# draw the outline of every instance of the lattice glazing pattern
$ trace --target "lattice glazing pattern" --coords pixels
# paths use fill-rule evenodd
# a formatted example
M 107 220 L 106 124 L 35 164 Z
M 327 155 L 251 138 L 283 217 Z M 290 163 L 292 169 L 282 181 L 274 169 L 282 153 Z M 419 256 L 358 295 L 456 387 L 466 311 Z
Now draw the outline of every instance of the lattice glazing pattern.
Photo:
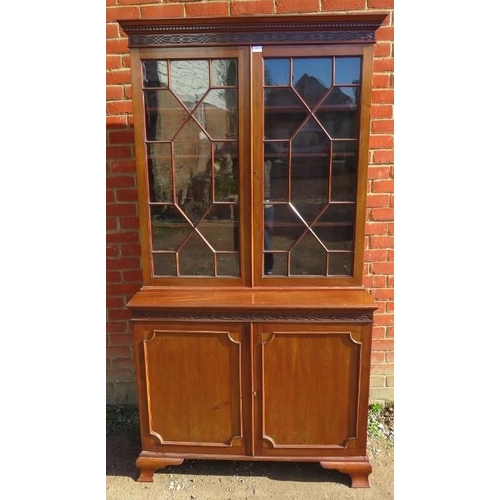
M 153 272 L 155 276 L 241 276 L 238 247 L 239 235 L 238 184 L 238 100 L 237 61 L 233 59 L 198 59 L 194 60 L 142 60 L 143 91 L 147 155 Z
M 360 109 L 361 57 L 291 57 L 291 58 L 264 58 L 264 184 L 263 188 L 264 220 L 264 276 L 353 276 L 354 226 L 355 222 Z

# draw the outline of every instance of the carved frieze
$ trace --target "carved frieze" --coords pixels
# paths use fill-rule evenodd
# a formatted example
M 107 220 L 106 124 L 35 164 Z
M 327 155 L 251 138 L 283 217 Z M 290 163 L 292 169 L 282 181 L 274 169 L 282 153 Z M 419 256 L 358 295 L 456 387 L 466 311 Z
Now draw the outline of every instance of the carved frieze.
M 302 322 L 319 321 L 349 323 L 372 323 L 373 319 L 372 313 L 366 312 L 316 312 L 298 311 L 293 313 L 289 312 L 247 312 L 239 313 L 217 312 L 183 312 L 164 310 L 159 311 L 134 311 L 134 319 L 141 320 L 147 319 L 185 321 L 207 321 L 252 322 L 280 321 L 289 322 Z
M 323 43 L 349 43 L 374 42 L 374 31 L 333 31 L 289 32 L 284 31 L 271 33 L 248 32 L 240 33 L 198 33 L 135 35 L 129 35 L 129 47 L 136 47 L 181 46 L 192 45 L 200 46 L 207 45 L 269 45 L 285 43 L 290 44 Z

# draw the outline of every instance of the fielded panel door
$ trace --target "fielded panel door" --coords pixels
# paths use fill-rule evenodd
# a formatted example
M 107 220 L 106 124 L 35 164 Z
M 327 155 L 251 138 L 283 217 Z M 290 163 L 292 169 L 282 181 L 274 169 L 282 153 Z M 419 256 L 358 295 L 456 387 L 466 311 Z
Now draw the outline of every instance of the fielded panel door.
M 234 323 L 143 323 L 135 325 L 137 370 L 139 374 L 140 405 L 143 445 L 149 451 L 165 451 L 171 453 L 191 453 L 242 454 L 244 450 L 244 431 L 243 396 L 248 393 L 248 369 L 246 365 L 243 343 L 248 342 L 243 325 Z
M 260 323 L 255 325 L 254 349 L 256 362 L 255 372 L 256 380 L 256 453 L 263 456 L 311 455 L 320 456 L 355 455 L 363 451 L 366 444 L 366 423 L 363 417 L 366 411 L 367 383 L 369 368 L 371 341 L 370 326 L 349 325 Z

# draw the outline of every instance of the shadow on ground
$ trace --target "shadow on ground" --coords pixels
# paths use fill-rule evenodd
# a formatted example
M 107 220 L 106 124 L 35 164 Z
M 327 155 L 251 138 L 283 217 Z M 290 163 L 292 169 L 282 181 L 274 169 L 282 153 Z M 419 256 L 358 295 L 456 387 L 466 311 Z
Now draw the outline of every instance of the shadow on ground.
M 333 482 L 350 486 L 350 477 L 335 470 L 325 470 L 316 462 L 269 462 L 247 461 L 217 460 L 185 460 L 181 465 L 167 467 L 156 471 L 155 475 L 175 473 L 191 476 L 224 476 L 265 477 L 269 479 L 278 481 L 321 482 Z M 106 443 L 106 476 L 128 477 L 135 481 L 139 475 L 135 462 L 141 450 L 140 438 L 137 434 L 128 433 L 124 434 L 108 435 Z

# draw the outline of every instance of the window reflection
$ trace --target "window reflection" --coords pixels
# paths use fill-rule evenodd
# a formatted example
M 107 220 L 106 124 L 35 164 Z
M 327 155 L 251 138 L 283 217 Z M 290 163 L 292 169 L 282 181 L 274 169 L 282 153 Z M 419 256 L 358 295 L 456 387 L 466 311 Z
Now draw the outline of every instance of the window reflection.
M 171 76 L 170 80 L 172 89 L 178 98 L 188 109 L 192 110 L 209 88 L 209 66 L 208 61 L 204 60 L 200 61 L 190 61 L 180 60 L 171 62 Z
M 327 58 L 293 58 L 293 86 L 298 87 L 299 82 L 303 80 L 306 76 L 309 80 L 313 80 L 326 89 L 330 88 L 332 84 L 332 70 L 333 66 L 332 57 Z
M 357 57 L 335 57 L 335 85 L 350 84 L 359 84 L 361 75 L 361 58 Z
M 290 59 L 266 59 L 264 62 L 264 76 L 265 84 L 270 86 L 275 85 L 290 85 Z
M 168 68 L 167 61 L 142 61 L 143 69 L 143 87 L 163 87 L 167 86 L 168 80 Z

